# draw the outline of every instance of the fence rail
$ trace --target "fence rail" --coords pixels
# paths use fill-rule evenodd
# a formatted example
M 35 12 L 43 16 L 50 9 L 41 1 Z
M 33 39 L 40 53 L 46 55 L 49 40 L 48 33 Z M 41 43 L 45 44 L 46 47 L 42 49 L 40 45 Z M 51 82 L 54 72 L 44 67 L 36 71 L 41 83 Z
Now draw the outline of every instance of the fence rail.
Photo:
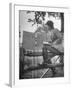
M 62 67 L 65 65 L 62 63 L 60 64 L 47 64 L 36 66 L 32 66 L 27 69 L 24 70 L 24 73 L 35 70 L 45 69 L 49 68 Z

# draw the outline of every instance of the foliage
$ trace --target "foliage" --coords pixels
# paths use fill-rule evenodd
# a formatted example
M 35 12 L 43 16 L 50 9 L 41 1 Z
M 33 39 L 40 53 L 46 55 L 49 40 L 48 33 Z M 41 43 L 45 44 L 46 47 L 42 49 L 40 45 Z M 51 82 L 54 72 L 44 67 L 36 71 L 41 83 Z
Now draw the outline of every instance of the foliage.
M 27 11 L 27 14 L 31 14 L 29 13 L 34 12 L 35 16 L 36 17 L 32 20 L 30 17 L 28 20 L 28 22 L 33 22 L 33 24 L 31 25 L 38 24 L 42 24 L 42 21 L 46 20 L 45 19 L 46 12 L 50 18 L 50 16 L 52 16 L 56 18 L 56 17 L 60 18 L 61 17 L 61 13 L 55 12 L 48 12 L 36 11 Z
M 61 19 L 61 31 L 64 32 L 64 13 L 56 12 L 50 12 L 38 11 L 27 11 L 27 14 L 29 14 L 33 12 L 34 12 L 34 19 L 29 18 L 28 21 L 28 22 L 32 22 L 32 26 L 36 24 L 39 25 L 37 24 L 42 24 L 42 23 L 45 19 L 45 15 L 48 14 L 48 17 L 53 16 L 54 18 L 58 18 Z

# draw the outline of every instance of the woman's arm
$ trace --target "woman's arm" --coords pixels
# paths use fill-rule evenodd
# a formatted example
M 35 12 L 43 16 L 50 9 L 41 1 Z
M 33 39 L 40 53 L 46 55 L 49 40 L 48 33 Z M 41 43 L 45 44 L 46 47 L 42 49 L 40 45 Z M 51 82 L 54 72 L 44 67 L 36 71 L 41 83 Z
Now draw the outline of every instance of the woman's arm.
M 63 37 L 62 33 L 58 30 L 56 28 L 54 31 L 54 36 L 52 37 L 56 40 L 53 40 L 53 44 L 61 44 Z

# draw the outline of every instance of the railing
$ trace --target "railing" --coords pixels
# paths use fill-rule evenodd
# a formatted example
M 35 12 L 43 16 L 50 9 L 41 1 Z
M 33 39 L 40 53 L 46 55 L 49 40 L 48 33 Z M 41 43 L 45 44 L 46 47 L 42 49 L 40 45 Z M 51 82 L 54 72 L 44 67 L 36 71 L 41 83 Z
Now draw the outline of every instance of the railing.
M 53 57 L 57 55 L 58 55 L 63 58 L 60 58 L 63 59 L 64 53 L 59 52 L 58 50 L 50 46 L 47 46 L 48 49 L 52 51 L 54 52 L 50 52 L 48 51 L 44 52 L 44 49 L 41 53 L 41 51 L 37 52 L 38 51 L 34 52 L 36 51 L 26 51 L 25 49 L 23 53 L 24 57 L 26 56 L 31 57 L 33 57 L 44 56 L 46 52 L 46 56 L 48 53 L 48 56 Z M 62 63 L 56 64 L 51 64 L 45 63 L 41 65 L 36 66 L 32 66 L 28 68 L 23 70 L 23 73 L 28 73 L 26 72 L 37 70 L 50 68 L 51 69 L 53 73 L 53 78 L 55 75 L 55 69 L 53 68 L 59 67 L 63 67 L 64 65 L 63 61 Z M 42 76 L 43 77 L 45 74 Z M 51 50 L 51 49 L 52 49 L 53 50 Z M 62 61 L 63 60 L 61 60 L 61 61 Z

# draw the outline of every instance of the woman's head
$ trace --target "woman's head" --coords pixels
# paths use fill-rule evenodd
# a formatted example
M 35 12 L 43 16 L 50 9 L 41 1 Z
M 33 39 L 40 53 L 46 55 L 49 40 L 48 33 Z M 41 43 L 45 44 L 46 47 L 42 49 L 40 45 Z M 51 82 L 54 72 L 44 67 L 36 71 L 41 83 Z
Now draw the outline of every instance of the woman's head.
M 46 24 L 50 30 L 53 29 L 54 29 L 54 24 L 50 19 L 49 22 L 48 20 Z

